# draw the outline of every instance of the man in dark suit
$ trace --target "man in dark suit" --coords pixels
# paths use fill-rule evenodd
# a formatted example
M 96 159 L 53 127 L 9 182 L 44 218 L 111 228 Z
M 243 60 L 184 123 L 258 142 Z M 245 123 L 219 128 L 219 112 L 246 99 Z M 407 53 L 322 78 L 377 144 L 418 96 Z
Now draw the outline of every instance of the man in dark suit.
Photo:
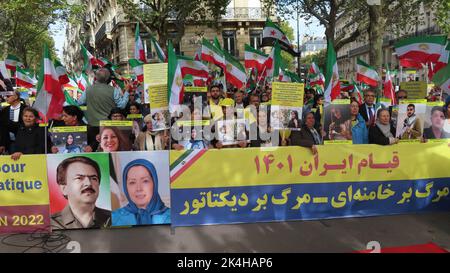
M 359 112 L 362 116 L 366 122 L 366 126 L 369 127 L 373 126 L 375 122 L 376 113 L 375 112 L 375 95 L 376 93 L 372 90 L 369 89 L 364 92 L 364 104 L 360 106 Z
M 6 101 L 9 105 L 1 110 L 0 117 L 1 130 L 0 135 L 0 153 L 7 151 L 11 154 L 15 152 L 14 147 L 16 134 L 20 124 L 23 124 L 22 116 L 23 110 L 27 105 L 21 104 L 20 97 L 20 92 L 16 91 L 12 91 L 6 95 Z

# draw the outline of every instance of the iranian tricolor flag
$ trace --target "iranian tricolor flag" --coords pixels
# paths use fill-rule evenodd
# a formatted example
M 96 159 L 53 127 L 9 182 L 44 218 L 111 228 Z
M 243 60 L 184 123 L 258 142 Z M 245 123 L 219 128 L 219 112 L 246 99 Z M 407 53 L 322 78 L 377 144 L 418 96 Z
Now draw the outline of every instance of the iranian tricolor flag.
M 16 85 L 19 86 L 27 88 L 31 88 L 35 86 L 36 82 L 33 78 L 31 78 L 30 74 L 25 71 L 25 70 L 18 66 L 16 70 Z
M 84 72 L 82 72 L 77 79 L 77 84 L 79 89 L 83 91 L 86 91 L 87 87 L 91 86 L 90 85 L 88 77 Z
M 310 86 L 323 85 L 324 85 L 325 79 L 325 78 L 321 72 L 319 67 L 313 62 L 312 62 L 308 71 L 308 77 L 310 85 Z
M 41 64 L 41 69 L 39 74 L 38 91 L 34 107 L 42 113 L 49 119 L 57 118 L 62 112 L 62 108 L 65 101 L 65 97 L 55 68 L 51 59 L 47 45 L 44 45 L 44 51 L 43 58 Z
M 434 72 L 435 73 L 446 66 L 446 65 L 450 63 L 450 40 L 448 40 L 445 47 L 442 47 L 442 50 L 441 55 L 437 62 L 438 63 L 435 63 L 433 68 Z
M 226 68 L 225 73 L 226 81 L 230 83 L 239 89 L 243 87 L 245 87 L 247 76 L 245 70 L 245 69 L 242 64 L 226 51 L 224 51 L 225 58 L 226 62 Z
M 167 60 L 166 54 L 165 54 L 163 50 L 160 46 L 156 39 L 155 39 L 153 35 L 150 34 L 150 38 L 153 45 L 156 51 L 156 53 L 160 62 L 166 62 Z
M 374 86 L 374 87 L 378 86 L 378 82 L 380 81 L 380 78 L 375 68 L 369 65 L 360 59 L 358 57 L 357 62 L 357 73 L 356 80 L 360 82 L 366 83 L 367 85 Z
M 255 49 L 249 45 L 245 43 L 245 68 L 251 69 L 252 68 L 256 68 L 258 72 L 259 70 L 261 73 L 264 69 L 265 63 L 268 57 L 268 55 L 263 53 L 260 51 Z
M 412 60 L 403 58 L 405 59 L 399 59 L 400 66 L 408 68 L 411 68 L 422 69 L 423 67 L 422 63 Z
M 267 77 L 272 77 L 272 79 L 276 79 L 276 77 L 278 77 L 282 59 L 281 58 L 281 51 L 280 46 L 276 40 L 275 43 L 265 63 L 264 69 L 262 73 L 262 75 L 267 75 Z
M 279 44 L 280 44 L 281 48 L 289 53 L 294 56 L 298 56 L 299 52 L 295 51 L 291 43 L 283 31 L 274 23 L 271 20 L 267 19 L 265 26 L 263 30 L 263 35 L 262 42 L 261 46 L 273 46 L 276 40 Z
M 180 67 L 183 79 L 186 75 L 193 75 L 191 76 L 207 79 L 209 75 L 209 71 L 208 67 L 201 62 L 200 61 L 196 61 L 191 58 L 183 56 L 177 56 L 178 64 Z
M 356 92 L 358 99 L 358 104 L 361 105 L 363 104 L 362 95 L 358 86 L 355 81 L 352 81 L 352 83 L 354 87 L 354 92 Z
M 135 49 L 134 53 L 135 59 L 140 61 L 144 63 L 146 63 L 146 58 L 144 48 L 141 37 L 140 36 L 140 32 L 139 23 L 137 23 L 135 34 Z
M 24 67 L 23 63 L 20 60 L 17 56 L 10 54 L 8 54 L 5 60 L 5 62 L 6 68 L 14 72 L 15 71 L 17 66 L 22 67 Z
M 433 82 L 438 86 L 440 86 L 441 90 L 446 93 L 449 94 L 450 94 L 450 64 L 447 65 L 447 66 L 439 70 L 433 77 Z
M 391 105 L 395 105 L 396 104 L 395 97 L 395 90 L 394 88 L 390 70 L 387 67 L 385 78 L 383 85 L 384 92 L 384 96 L 385 98 L 389 98 L 391 101 Z
M 425 64 L 432 62 L 433 63 L 437 63 L 442 53 L 442 48 L 445 47 L 447 40 L 447 36 L 442 35 L 440 36 L 420 36 L 407 38 L 398 42 L 394 45 L 397 55 L 399 59 L 406 59 Z
M 69 82 L 64 84 L 64 86 L 63 84 L 64 89 L 77 90 L 79 89 L 78 85 L 76 81 L 73 77 L 69 76 Z
M 180 66 L 177 60 L 177 56 L 176 56 L 171 42 L 169 40 L 168 47 L 168 87 L 169 109 L 171 113 L 177 111 L 178 106 L 182 104 L 184 93 L 183 79 Z
M 329 39 L 327 47 L 327 55 L 326 72 L 325 93 L 324 91 L 325 102 L 329 103 L 340 95 L 340 85 L 338 68 L 335 50 L 333 44 Z
M 280 69 L 279 76 L 279 81 L 282 82 L 294 82 L 301 83 L 301 79 L 298 76 L 298 75 L 292 72 L 286 70 Z
M 84 63 L 83 70 L 86 71 L 92 70 L 92 65 L 96 65 L 97 63 L 97 61 L 95 57 L 85 48 L 83 44 L 80 44 L 81 49 L 81 53 L 83 57 Z
M 198 61 L 202 61 L 201 60 L 202 47 L 200 46 L 196 51 L 194 55 L 194 60 Z
M 220 67 L 224 70 L 226 69 L 224 54 L 222 51 L 213 45 L 207 40 L 203 37 L 202 44 L 201 59 L 207 62 L 212 63 Z
M 103 57 L 98 58 L 96 60 L 96 64 L 101 67 L 104 67 L 109 64 L 110 65 L 112 66 L 112 63 L 107 59 Z
M 137 79 L 139 82 L 143 82 L 144 81 L 144 77 L 143 68 L 144 62 L 143 62 L 139 60 L 133 59 L 129 59 L 129 63 L 133 70 L 135 75 L 136 75 Z
M 286 73 L 285 72 L 284 70 L 280 68 L 279 71 L 279 81 L 282 82 L 291 82 L 291 80 L 290 76 Z
M 59 61 L 60 60 L 55 60 L 54 63 L 55 70 L 61 84 L 62 86 L 70 81 L 65 68 Z

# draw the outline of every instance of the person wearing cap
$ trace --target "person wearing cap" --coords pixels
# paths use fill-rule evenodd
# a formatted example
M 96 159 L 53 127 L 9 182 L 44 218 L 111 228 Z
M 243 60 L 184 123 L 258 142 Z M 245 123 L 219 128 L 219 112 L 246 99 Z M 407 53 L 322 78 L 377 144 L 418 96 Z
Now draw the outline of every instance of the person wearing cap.
M 7 151 L 11 154 L 15 152 L 15 144 L 17 131 L 20 125 L 23 125 L 23 111 L 26 107 L 26 105 L 21 103 L 20 98 L 20 93 L 18 90 L 9 92 L 6 96 L 6 101 L 9 105 L 1 110 L 0 117 L 0 154 Z

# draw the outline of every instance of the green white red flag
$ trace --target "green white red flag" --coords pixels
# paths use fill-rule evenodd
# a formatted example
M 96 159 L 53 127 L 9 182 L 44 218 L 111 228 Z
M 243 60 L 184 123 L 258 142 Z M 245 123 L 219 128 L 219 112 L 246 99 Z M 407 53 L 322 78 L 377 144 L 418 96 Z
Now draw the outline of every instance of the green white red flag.
M 362 82 L 366 84 L 374 87 L 378 86 L 378 84 L 380 80 L 380 78 L 375 68 L 369 65 L 360 59 L 358 57 L 357 62 L 357 74 L 356 79 L 358 82 Z
M 246 83 L 247 77 L 245 70 L 241 63 L 237 60 L 230 54 L 226 51 L 224 51 L 224 53 L 226 64 L 225 77 L 226 75 L 226 81 L 230 83 L 239 89 L 243 87 L 245 87 Z
M 441 56 L 443 48 L 445 48 L 447 40 L 447 35 L 440 35 L 438 36 L 419 36 L 411 37 L 401 40 L 394 45 L 396 54 L 400 60 L 405 59 L 417 62 L 424 64 L 431 63 L 437 63 Z
M 137 23 L 135 34 L 135 45 L 134 58 L 144 63 L 148 62 L 147 61 L 146 58 L 143 44 L 142 40 L 140 36 L 140 32 L 139 23 Z
M 442 92 L 449 94 L 450 94 L 450 64 L 448 64 L 448 65 L 441 69 L 436 73 L 435 74 L 432 79 L 435 84 L 441 88 Z
M 207 79 L 209 75 L 209 70 L 207 66 L 205 65 L 200 61 L 196 61 L 189 57 L 183 56 L 177 56 L 178 64 L 180 67 L 183 79 L 186 75 L 193 75 L 191 76 Z
M 29 73 L 28 73 L 23 69 L 19 66 L 17 66 L 16 71 L 16 85 L 19 86 L 27 88 L 31 88 L 35 86 L 37 82 L 33 79 Z
M 143 68 L 144 62 L 141 61 L 136 59 L 129 59 L 129 63 L 133 70 L 134 74 L 135 74 L 137 79 L 139 82 L 143 82 L 144 81 L 144 77 Z
M 247 44 L 245 44 L 245 58 L 244 56 L 245 61 L 244 63 L 246 68 L 248 69 L 255 68 L 258 70 L 256 71 L 262 72 L 264 69 L 264 67 L 268 57 L 268 55 L 263 53 Z
M 178 63 L 177 57 L 175 53 L 171 42 L 169 40 L 168 47 L 168 92 L 169 108 L 170 112 L 175 112 L 178 108 L 178 106 L 182 104 L 184 95 L 184 90 L 183 79 L 180 66 Z
M 41 62 L 41 69 L 39 75 L 39 80 L 37 90 L 37 95 L 36 100 L 33 106 L 39 111 L 43 114 L 49 119 L 58 118 L 62 112 L 62 108 L 65 101 L 65 98 L 59 78 L 51 58 L 47 45 L 44 45 L 44 51 L 43 58 Z
M 84 62 L 83 71 L 87 71 L 92 70 L 92 65 L 96 65 L 97 63 L 97 61 L 95 57 L 85 48 L 83 44 L 80 44 L 81 52 Z
M 385 78 L 383 85 L 384 92 L 384 96 L 385 98 L 389 98 L 391 101 L 391 105 L 395 105 L 396 104 L 395 97 L 395 90 L 393 85 L 393 81 L 391 75 L 391 73 L 387 67 Z
M 329 39 L 327 47 L 327 52 L 326 75 L 325 90 L 324 92 L 325 102 L 330 103 L 340 95 L 340 85 L 338 68 L 335 50 L 333 44 Z
M 59 80 L 61 84 L 62 86 L 70 81 L 65 68 L 59 61 L 60 60 L 55 60 L 54 63 L 55 70 L 58 76 Z
M 24 65 L 17 56 L 10 54 L 8 54 L 5 60 L 5 62 L 6 68 L 14 72 L 15 71 L 17 66 L 24 68 Z
M 161 47 L 154 36 L 150 34 L 150 38 L 153 45 L 156 51 L 156 53 L 160 62 L 166 62 L 167 60 L 167 59 L 166 55 Z
M 202 44 L 201 57 L 202 61 L 205 61 L 214 64 L 218 66 L 224 70 L 226 69 L 226 64 L 224 54 L 221 49 L 220 49 L 213 45 L 207 40 L 203 37 Z

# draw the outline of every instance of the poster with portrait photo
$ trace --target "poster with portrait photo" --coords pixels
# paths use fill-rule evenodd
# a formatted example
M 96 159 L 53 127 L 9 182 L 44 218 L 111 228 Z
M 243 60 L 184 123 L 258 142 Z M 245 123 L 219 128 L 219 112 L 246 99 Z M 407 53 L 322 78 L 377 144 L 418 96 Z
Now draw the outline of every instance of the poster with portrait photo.
M 399 106 L 396 131 L 396 137 L 403 141 L 410 140 L 418 140 L 422 137 L 423 133 L 425 117 L 426 107 L 426 103 L 416 103 L 413 101 L 406 100 L 401 102 Z
M 446 120 L 443 105 L 445 104 L 442 102 L 431 102 L 426 104 L 426 109 L 424 122 L 424 126 L 423 137 L 428 140 L 441 139 L 446 139 L 450 138 L 450 132 L 445 131 L 445 126 Z
M 133 121 L 111 121 L 100 121 L 100 131 L 97 136 L 97 140 L 99 143 L 98 151 L 101 152 L 131 151 L 135 138 L 133 134 Z
M 145 152 L 137 152 L 111 153 L 116 179 L 116 185 L 111 187 L 112 196 L 118 196 L 118 200 L 112 203 L 112 226 L 119 226 L 149 225 L 160 224 L 170 224 L 170 204 L 169 151 L 147 151 Z
M 128 114 L 127 116 L 127 120 L 131 120 L 132 122 L 132 133 L 134 137 L 137 137 L 139 133 L 140 132 L 141 132 L 145 125 L 144 123 L 142 114 Z
M 233 145 L 237 144 L 236 133 L 236 128 L 235 130 L 236 124 L 236 120 L 218 120 L 216 124 L 217 128 L 216 128 L 218 140 L 225 146 L 229 145 Z
M 109 157 L 107 153 L 87 153 L 78 155 L 68 154 L 59 154 L 47 155 L 47 171 L 50 199 L 51 224 L 53 230 L 64 229 L 105 228 L 111 226 L 111 211 Z
M 347 141 L 352 140 L 351 131 L 351 124 L 350 105 L 348 101 L 344 104 L 345 103 L 330 104 L 324 107 L 324 123 L 323 130 L 325 131 L 325 135 L 324 140 L 331 141 Z
M 153 131 L 159 131 L 166 130 L 170 128 L 170 113 L 168 107 L 163 107 L 165 108 L 154 108 L 156 109 L 151 108 L 151 115 L 152 119 Z
M 83 153 L 87 144 L 87 126 L 68 126 L 64 127 L 54 127 L 49 130 L 50 135 L 53 146 L 51 148 L 52 152 L 60 154 L 73 153 Z
M 302 107 L 275 106 L 271 106 L 270 111 L 270 125 L 272 129 L 276 130 L 280 130 L 287 129 L 295 131 L 300 131 L 302 123 Z

